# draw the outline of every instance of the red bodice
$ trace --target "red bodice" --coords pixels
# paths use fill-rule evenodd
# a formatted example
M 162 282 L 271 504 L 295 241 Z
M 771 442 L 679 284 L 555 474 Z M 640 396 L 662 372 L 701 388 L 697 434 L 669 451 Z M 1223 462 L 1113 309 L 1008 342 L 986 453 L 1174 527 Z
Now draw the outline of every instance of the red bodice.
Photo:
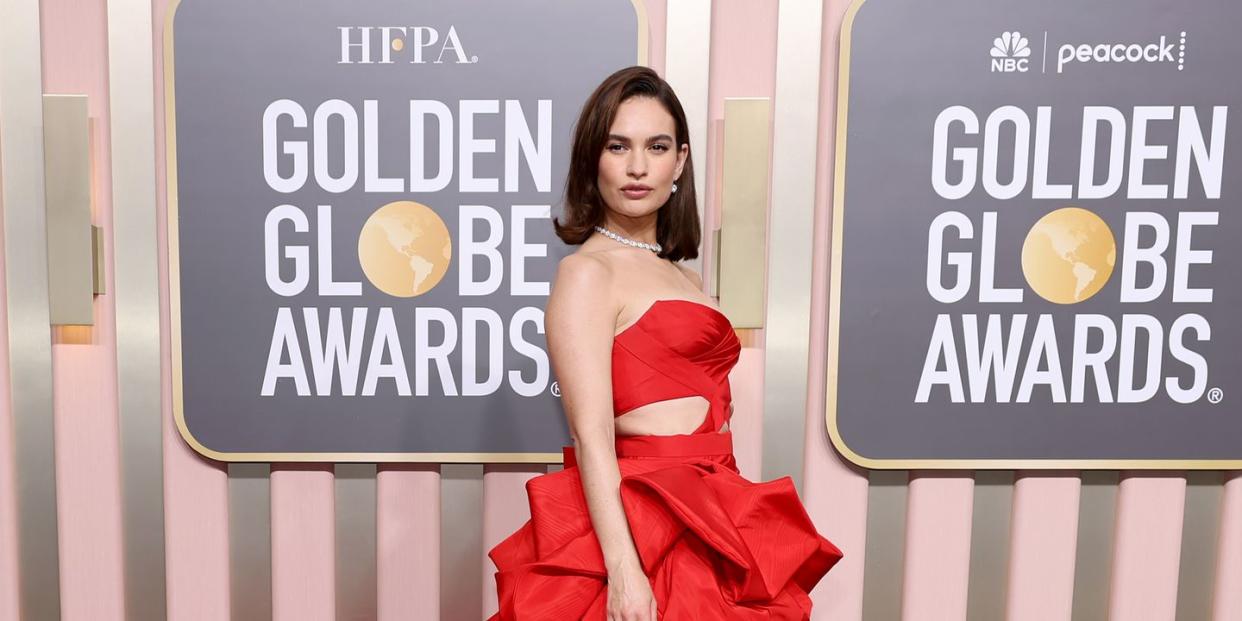
M 614 414 L 618 416 L 643 405 L 659 401 L 699 395 L 710 403 L 704 422 L 693 433 L 716 432 L 728 420 L 731 397 L 728 374 L 739 359 L 741 345 L 727 317 L 713 307 L 694 301 L 678 299 L 661 299 L 652 304 L 637 321 L 615 336 L 612 353 L 612 382 Z

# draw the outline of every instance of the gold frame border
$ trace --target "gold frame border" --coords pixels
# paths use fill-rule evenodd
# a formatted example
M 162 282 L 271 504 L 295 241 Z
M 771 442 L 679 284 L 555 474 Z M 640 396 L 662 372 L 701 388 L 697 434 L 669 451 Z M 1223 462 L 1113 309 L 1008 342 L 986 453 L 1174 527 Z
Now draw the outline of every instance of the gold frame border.
M 261 462 L 452 463 L 562 463 L 562 453 L 508 452 L 495 453 L 457 452 L 223 452 L 207 448 L 189 430 L 184 417 L 181 338 L 180 267 L 178 224 L 176 130 L 175 97 L 175 58 L 173 42 L 173 26 L 176 13 L 182 0 L 171 0 L 163 28 L 163 79 L 165 122 L 165 165 L 168 253 L 170 333 L 172 376 L 171 389 L 173 416 L 179 434 L 195 451 L 210 459 L 226 462 Z M 648 66 L 650 25 L 644 0 L 630 0 L 636 19 L 638 65 Z
M 1144 469 L 1159 470 L 1229 470 L 1242 469 L 1242 460 L 1183 459 L 1179 460 L 1140 459 L 875 459 L 866 457 L 852 450 L 843 439 L 837 426 L 836 393 L 838 377 L 840 287 L 843 232 L 844 194 L 850 61 L 853 20 L 866 0 L 855 0 L 846 11 L 841 30 L 839 51 L 834 174 L 833 178 L 832 233 L 828 343 L 826 373 L 825 423 L 832 443 L 841 454 L 856 465 L 871 469 L 955 469 L 978 470 L 1003 469 L 1116 470 Z

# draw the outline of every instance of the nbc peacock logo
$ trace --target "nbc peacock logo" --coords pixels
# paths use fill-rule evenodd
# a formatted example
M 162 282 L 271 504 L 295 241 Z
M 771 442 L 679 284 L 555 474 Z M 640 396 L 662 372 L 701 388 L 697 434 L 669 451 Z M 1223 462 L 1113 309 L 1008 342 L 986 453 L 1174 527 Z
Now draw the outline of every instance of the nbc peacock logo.
M 993 40 L 993 44 L 990 51 L 991 61 L 991 71 L 1007 73 L 1014 72 L 1026 72 L 1029 68 L 1029 60 L 1031 53 L 1028 40 L 1017 31 L 1006 31 Z

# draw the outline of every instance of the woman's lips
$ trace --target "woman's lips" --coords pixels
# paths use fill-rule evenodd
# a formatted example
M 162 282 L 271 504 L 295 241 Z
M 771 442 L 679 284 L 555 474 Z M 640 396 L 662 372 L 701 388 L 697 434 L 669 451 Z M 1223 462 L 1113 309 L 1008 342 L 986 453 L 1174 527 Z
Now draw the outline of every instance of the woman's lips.
M 651 191 L 651 189 L 622 189 L 621 192 L 628 198 L 633 200 L 640 199 L 648 195 Z

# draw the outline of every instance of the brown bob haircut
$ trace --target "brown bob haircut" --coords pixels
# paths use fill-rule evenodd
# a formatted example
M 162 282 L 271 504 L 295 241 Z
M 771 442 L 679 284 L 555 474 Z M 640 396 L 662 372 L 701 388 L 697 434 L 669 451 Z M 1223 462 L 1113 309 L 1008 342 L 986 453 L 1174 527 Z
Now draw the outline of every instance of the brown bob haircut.
M 660 102 L 675 121 L 675 154 L 681 145 L 689 143 L 688 127 L 683 109 L 673 90 L 655 71 L 643 66 L 632 66 L 620 70 L 607 77 L 588 98 L 575 125 L 569 173 L 566 181 L 563 217 L 552 220 L 555 232 L 565 243 L 577 245 L 586 241 L 594 231 L 594 226 L 603 224 L 606 207 L 601 199 L 597 184 L 599 161 L 620 104 L 633 97 L 650 97 Z M 679 188 L 657 212 L 656 240 L 663 248 L 659 256 L 674 261 L 697 258 L 700 239 L 700 230 L 693 174 L 692 153 L 688 153 L 681 175 L 675 180 Z

